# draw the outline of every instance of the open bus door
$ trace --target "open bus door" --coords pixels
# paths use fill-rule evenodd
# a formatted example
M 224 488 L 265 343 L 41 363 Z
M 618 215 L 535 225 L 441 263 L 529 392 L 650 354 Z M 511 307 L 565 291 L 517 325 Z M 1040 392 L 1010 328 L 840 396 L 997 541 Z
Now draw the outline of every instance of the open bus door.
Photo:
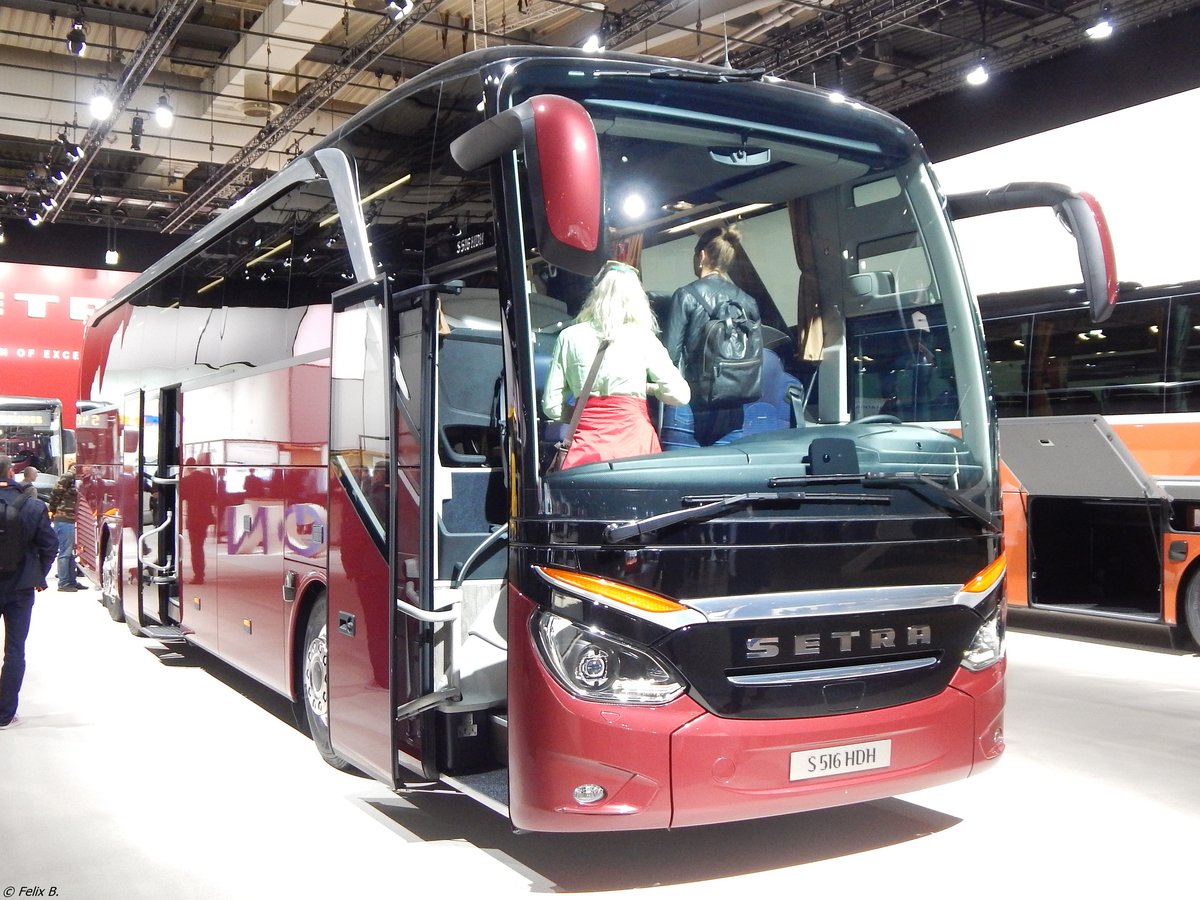
M 123 404 L 122 468 L 118 492 L 122 516 L 122 552 L 124 587 L 121 593 L 125 621 L 132 633 L 168 639 L 181 636 L 175 625 L 179 620 L 178 590 L 176 573 L 178 556 L 176 495 L 178 471 L 178 393 L 176 388 L 128 393 Z
M 331 409 L 330 559 L 325 623 L 328 685 L 328 743 L 331 753 L 397 785 L 401 767 L 437 777 L 429 747 L 428 715 L 440 699 L 432 695 L 433 674 L 428 621 L 422 621 L 419 611 L 432 609 L 431 528 L 422 498 L 431 495 L 424 424 L 431 419 L 424 407 L 430 398 L 437 309 L 428 288 L 408 292 L 389 302 L 386 278 L 349 288 L 334 297 Z M 418 367 L 416 372 L 401 364 L 400 356 L 410 357 Z

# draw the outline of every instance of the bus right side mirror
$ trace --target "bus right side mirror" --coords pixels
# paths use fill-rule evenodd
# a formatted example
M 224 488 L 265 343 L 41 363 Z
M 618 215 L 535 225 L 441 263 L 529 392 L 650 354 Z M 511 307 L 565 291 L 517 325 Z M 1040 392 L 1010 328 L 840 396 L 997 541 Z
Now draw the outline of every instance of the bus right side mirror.
M 599 149 L 595 129 L 588 113 L 579 102 L 557 95 L 539 95 L 486 120 L 451 142 L 451 156 L 464 171 L 473 171 L 514 150 L 523 150 L 531 193 L 532 214 L 539 253 L 550 264 L 587 276 L 596 275 L 606 259 Z
M 1075 239 L 1092 320 L 1097 323 L 1105 321 L 1111 313 L 1116 302 L 1119 288 L 1112 239 L 1103 211 L 1094 197 L 1059 184 L 1040 182 L 1018 182 L 995 189 L 948 195 L 946 199 L 949 214 L 954 220 L 1009 210 L 1049 206 L 1059 216 Z

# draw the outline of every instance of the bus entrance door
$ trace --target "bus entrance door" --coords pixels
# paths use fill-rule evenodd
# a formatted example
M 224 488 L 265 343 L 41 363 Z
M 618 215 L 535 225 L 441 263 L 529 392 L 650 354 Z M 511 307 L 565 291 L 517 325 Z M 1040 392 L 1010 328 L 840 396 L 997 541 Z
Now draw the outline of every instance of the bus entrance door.
M 333 753 L 393 785 L 409 778 L 402 769 L 426 774 L 426 715 L 410 706 L 430 691 L 432 661 L 425 637 L 430 626 L 400 611 L 399 601 L 415 608 L 429 608 L 428 531 L 422 516 L 428 468 L 424 465 L 426 382 L 436 315 L 421 304 L 428 292 L 400 300 L 402 311 L 388 298 L 386 280 L 353 286 L 335 295 L 331 365 L 330 492 L 330 541 L 327 618 L 328 728 Z
M 176 504 L 178 465 L 177 391 L 172 389 L 130 393 L 126 396 L 123 412 L 124 425 L 122 478 L 127 495 L 123 510 L 123 557 L 128 578 L 123 595 L 125 621 L 132 633 L 168 640 L 183 637 L 178 627 L 179 613 L 177 577 Z

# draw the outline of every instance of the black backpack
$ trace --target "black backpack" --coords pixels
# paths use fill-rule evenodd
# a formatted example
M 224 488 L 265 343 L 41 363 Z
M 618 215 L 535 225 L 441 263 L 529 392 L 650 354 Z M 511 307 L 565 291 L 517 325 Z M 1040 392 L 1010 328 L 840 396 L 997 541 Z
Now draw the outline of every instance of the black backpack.
M 19 571 L 23 565 L 27 554 L 27 550 L 23 524 L 21 518 L 21 509 L 29 496 L 22 492 L 12 503 L 0 496 L 0 575 L 12 575 Z
M 758 400 L 762 397 L 763 364 L 763 343 L 760 323 L 750 317 L 742 304 L 735 299 L 718 299 L 709 311 L 710 317 L 703 327 L 702 340 L 693 358 L 692 401 L 694 405 L 709 407 L 731 407 Z

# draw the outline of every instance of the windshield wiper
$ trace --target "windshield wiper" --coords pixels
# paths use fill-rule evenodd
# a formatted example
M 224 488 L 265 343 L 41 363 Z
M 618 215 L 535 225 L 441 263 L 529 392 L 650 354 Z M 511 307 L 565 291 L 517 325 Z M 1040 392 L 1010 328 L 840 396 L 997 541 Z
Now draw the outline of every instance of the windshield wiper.
M 727 512 L 758 503 L 803 502 L 848 503 L 889 503 L 888 498 L 857 494 L 838 494 L 822 492 L 788 491 L 750 492 L 713 499 L 688 497 L 683 502 L 702 501 L 701 505 L 647 517 L 639 520 L 623 523 L 610 523 L 604 530 L 603 536 L 606 543 L 618 543 L 674 525 L 696 522 L 715 517 Z
M 905 487 L 924 499 L 930 499 L 920 488 L 927 488 L 934 493 L 940 505 L 944 507 L 949 503 L 964 512 L 994 533 L 1002 533 L 1002 528 L 997 518 L 981 506 L 970 500 L 961 496 L 933 478 L 916 472 L 898 472 L 894 473 L 876 472 L 869 472 L 861 476 L 863 486 L 896 485 Z
M 666 68 L 652 69 L 649 73 L 630 70 L 601 70 L 594 72 L 595 76 L 647 77 L 653 79 L 661 79 L 704 82 L 709 83 L 723 83 L 733 81 L 761 81 L 767 72 L 764 68 L 741 70 L 723 70 L 719 72 L 707 72 Z

